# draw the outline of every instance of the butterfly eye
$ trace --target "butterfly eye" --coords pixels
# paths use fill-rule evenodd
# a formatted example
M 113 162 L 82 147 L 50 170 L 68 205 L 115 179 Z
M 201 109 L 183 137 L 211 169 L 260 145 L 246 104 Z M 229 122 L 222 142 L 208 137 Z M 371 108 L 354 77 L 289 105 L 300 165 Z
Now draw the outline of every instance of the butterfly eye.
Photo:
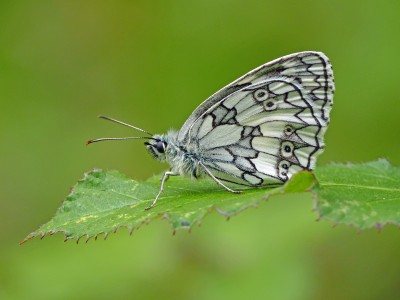
M 291 157 L 293 154 L 293 149 L 294 147 L 292 143 L 290 142 L 283 142 L 281 148 L 281 153 L 283 157 Z
M 156 148 L 159 153 L 164 153 L 165 151 L 166 143 L 161 141 L 158 141 L 156 144 Z
M 292 126 L 288 125 L 286 125 L 284 129 L 284 134 L 288 136 L 290 136 L 293 132 L 294 130 Z
M 257 89 L 254 93 L 253 95 L 255 99 L 255 100 L 259 101 L 263 101 L 267 99 L 268 99 L 269 96 L 267 90 L 263 89 Z

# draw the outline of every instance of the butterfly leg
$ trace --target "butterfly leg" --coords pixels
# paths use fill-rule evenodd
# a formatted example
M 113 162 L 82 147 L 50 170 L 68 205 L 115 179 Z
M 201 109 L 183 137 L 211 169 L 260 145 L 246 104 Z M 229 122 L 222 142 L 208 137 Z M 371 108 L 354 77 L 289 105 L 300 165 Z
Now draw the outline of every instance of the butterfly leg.
M 222 183 L 219 179 L 214 176 L 211 172 L 203 163 L 199 162 L 199 163 L 203 168 L 208 175 L 218 184 L 228 191 L 232 193 L 236 193 L 237 194 L 241 193 L 241 191 L 236 191 L 231 189 Z
M 166 182 L 170 176 L 178 176 L 179 174 L 170 171 L 166 171 L 163 176 L 161 180 L 161 183 L 159 191 L 156 197 L 150 206 L 145 208 L 145 210 L 149 210 L 150 209 L 156 205 L 158 199 L 163 191 L 164 187 L 165 180 Z

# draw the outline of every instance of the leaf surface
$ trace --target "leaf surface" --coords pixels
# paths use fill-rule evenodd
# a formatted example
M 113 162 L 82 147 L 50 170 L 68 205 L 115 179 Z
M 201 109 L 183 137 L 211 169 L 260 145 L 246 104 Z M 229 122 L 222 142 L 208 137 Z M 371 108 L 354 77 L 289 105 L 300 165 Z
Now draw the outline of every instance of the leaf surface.
M 392 166 L 388 161 L 381 159 L 381 160 L 360 164 L 333 164 L 315 169 L 315 175 L 319 183 L 315 188 L 316 196 L 316 208 L 321 218 L 327 219 L 339 224 L 353 225 L 361 229 L 370 228 L 374 226 L 380 227 L 386 224 L 393 224 L 400 225 L 400 168 Z
M 106 236 L 110 233 L 124 227 L 131 231 L 155 219 L 162 218 L 169 220 L 174 231 L 184 228 L 189 229 L 194 225 L 201 223 L 204 217 L 211 211 L 215 210 L 228 218 L 249 207 L 256 206 L 271 196 L 284 193 L 303 192 L 311 189 L 315 182 L 314 176 L 309 172 L 300 172 L 284 185 L 272 188 L 255 188 L 243 190 L 242 194 L 233 194 L 226 191 L 209 179 L 193 180 L 180 177 L 172 177 L 166 182 L 164 190 L 156 206 L 149 210 L 145 210 L 152 202 L 159 189 L 161 176 L 153 177 L 144 182 L 138 182 L 116 171 L 93 170 L 75 185 L 71 192 L 51 220 L 27 236 L 22 243 L 37 236 L 44 236 L 58 232 L 63 232 L 67 239 L 74 238 L 78 240 L 82 237 L 88 239 L 102 234 Z

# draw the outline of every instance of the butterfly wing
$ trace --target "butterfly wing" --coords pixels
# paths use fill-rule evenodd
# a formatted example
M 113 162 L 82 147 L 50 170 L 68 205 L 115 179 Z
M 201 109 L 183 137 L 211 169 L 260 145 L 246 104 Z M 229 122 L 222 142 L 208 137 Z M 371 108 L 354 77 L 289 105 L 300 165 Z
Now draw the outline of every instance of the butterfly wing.
M 286 56 L 261 66 L 245 75 L 210 97 L 197 108 L 185 123 L 178 134 L 178 141 L 189 149 L 194 149 L 202 159 L 204 165 L 223 180 L 252 185 L 285 181 L 298 171 L 304 169 L 310 170 L 314 168 L 317 156 L 321 153 L 324 147 L 323 137 L 329 122 L 329 115 L 333 102 L 334 84 L 332 67 L 327 57 L 321 52 L 302 52 Z

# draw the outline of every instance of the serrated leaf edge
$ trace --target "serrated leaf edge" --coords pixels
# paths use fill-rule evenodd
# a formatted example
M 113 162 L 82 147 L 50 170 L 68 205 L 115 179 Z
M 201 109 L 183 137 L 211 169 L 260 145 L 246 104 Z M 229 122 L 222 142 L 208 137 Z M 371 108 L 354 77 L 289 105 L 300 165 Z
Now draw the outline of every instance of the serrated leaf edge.
M 285 194 L 286 187 L 292 183 L 289 181 L 282 186 L 282 188 L 269 190 L 264 197 L 257 201 L 243 207 L 232 213 L 230 213 L 215 205 L 210 206 L 203 216 L 196 222 L 188 226 L 181 226 L 174 228 L 172 220 L 170 218 L 168 213 L 160 213 L 153 216 L 140 223 L 139 225 L 131 227 L 132 226 L 122 225 L 118 226 L 107 232 L 100 232 L 94 235 L 84 234 L 80 236 L 68 236 L 68 233 L 64 230 L 53 230 L 46 232 L 40 232 L 40 228 L 47 224 L 40 225 L 39 229 L 31 233 L 20 242 L 20 246 L 28 241 L 40 236 L 41 241 L 47 236 L 56 234 L 57 233 L 63 233 L 65 237 L 64 242 L 75 239 L 77 244 L 84 237 L 86 237 L 85 243 L 88 243 L 92 239 L 97 240 L 100 235 L 103 235 L 103 239 L 106 240 L 110 233 L 117 233 L 122 228 L 126 228 L 131 236 L 134 230 L 139 230 L 143 224 L 147 224 L 158 219 L 162 220 L 164 219 L 168 221 L 172 228 L 172 233 L 175 234 L 179 230 L 187 230 L 190 232 L 195 225 L 200 226 L 204 218 L 215 211 L 226 218 L 228 220 L 232 217 L 252 207 L 258 207 L 260 203 L 268 200 L 272 197 L 282 194 Z M 93 172 L 102 171 L 101 169 L 95 169 L 84 173 L 84 178 L 80 179 L 71 189 L 71 192 L 74 191 L 75 186 Z M 303 172 L 311 173 L 314 179 L 310 186 L 305 191 L 309 191 L 316 185 L 315 176 L 310 172 L 306 171 L 302 171 L 296 174 L 305 173 Z M 63 206 L 61 205 L 59 209 Z

